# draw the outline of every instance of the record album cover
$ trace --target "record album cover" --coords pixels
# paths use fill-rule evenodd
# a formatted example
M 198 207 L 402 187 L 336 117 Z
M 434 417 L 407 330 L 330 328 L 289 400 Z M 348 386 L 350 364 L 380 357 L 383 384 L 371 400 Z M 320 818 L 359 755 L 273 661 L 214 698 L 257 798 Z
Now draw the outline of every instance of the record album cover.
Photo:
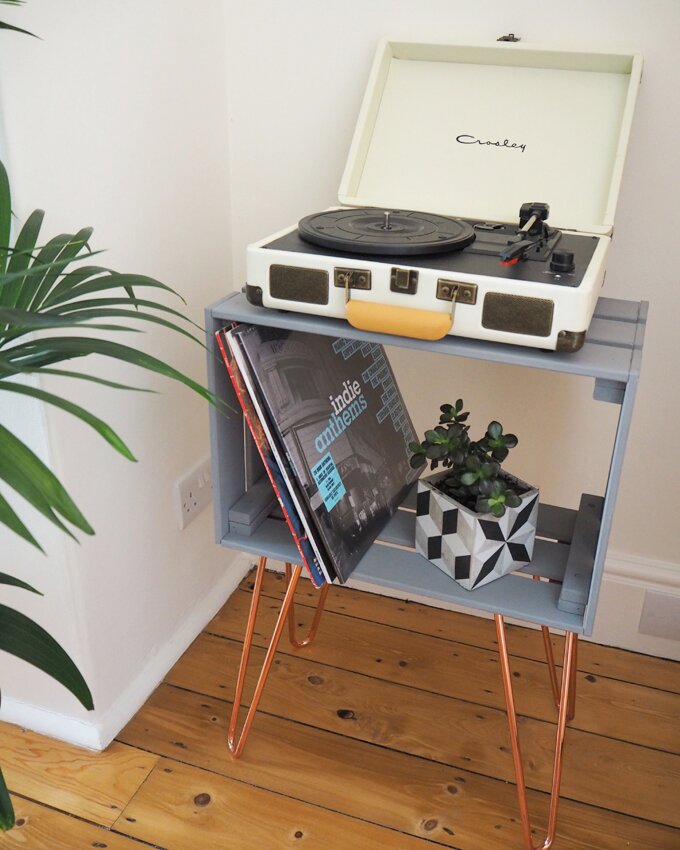
M 259 326 L 241 325 L 227 334 L 243 351 L 271 421 L 283 445 L 339 579 L 345 581 L 400 504 L 419 473 L 410 467 L 408 444 L 417 438 L 383 347 L 373 343 Z
M 227 331 L 222 330 L 216 333 L 216 339 L 251 435 L 262 461 L 302 561 L 314 586 L 318 588 L 328 581 L 332 581 L 334 574 L 328 558 L 317 539 L 316 528 L 311 528 L 306 506 L 301 503 L 297 483 L 293 478 L 284 452 L 280 447 L 260 404 L 245 362 L 241 361 L 244 370 L 239 366 L 239 350 L 232 351 Z

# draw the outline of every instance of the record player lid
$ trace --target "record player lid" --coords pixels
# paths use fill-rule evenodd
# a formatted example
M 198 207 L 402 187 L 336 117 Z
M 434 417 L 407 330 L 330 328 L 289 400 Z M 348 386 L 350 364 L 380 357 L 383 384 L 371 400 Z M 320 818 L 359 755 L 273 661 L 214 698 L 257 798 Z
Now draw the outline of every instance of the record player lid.
M 502 42 L 491 46 L 439 45 L 382 41 L 372 68 L 339 192 L 340 204 L 417 210 L 452 216 L 514 222 L 522 202 L 539 199 L 550 204 L 550 225 L 603 235 L 611 232 L 642 63 L 639 54 L 574 53 Z

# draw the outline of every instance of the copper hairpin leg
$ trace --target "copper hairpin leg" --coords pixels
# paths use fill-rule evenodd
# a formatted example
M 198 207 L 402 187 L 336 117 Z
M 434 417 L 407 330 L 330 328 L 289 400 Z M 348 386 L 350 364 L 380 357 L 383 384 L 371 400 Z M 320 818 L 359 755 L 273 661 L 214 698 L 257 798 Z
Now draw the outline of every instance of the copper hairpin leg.
M 531 824 L 528 808 L 527 793 L 522 758 L 519 741 L 517 719 L 514 701 L 512 677 L 510 667 L 506 640 L 504 619 L 500 614 L 494 614 L 497 632 L 499 652 L 517 786 L 520 813 L 524 843 L 527 850 L 548 850 L 554 841 L 559 800 L 559 795 L 562 772 L 562 754 L 568 716 L 574 705 L 572 696 L 575 682 L 577 635 L 572 632 L 567 632 L 565 638 L 564 658 L 561 690 L 559 696 L 559 708 L 550 798 L 550 803 L 547 834 L 544 842 L 535 846 L 532 841 Z
M 551 638 L 549 628 L 543 624 L 541 628 L 549 674 L 554 704 L 558 712 L 560 707 L 560 686 L 558 682 Z M 574 660 L 572 670 L 572 676 L 569 694 L 569 703 L 567 709 L 567 721 L 574 720 L 575 712 L 576 684 L 577 658 L 577 642 L 574 647 Z M 537 581 L 541 580 L 540 576 L 532 576 L 533 580 Z
M 323 611 L 327 594 L 330 586 L 329 584 L 324 584 L 319 592 L 319 597 L 316 610 L 307 637 L 301 640 L 296 640 L 296 631 L 294 601 L 291 599 L 290 609 L 288 618 L 289 632 L 289 641 L 294 648 L 301 648 L 307 646 L 312 643 L 315 638 Z M 292 575 L 292 567 L 290 563 L 286 563 L 285 567 L 287 583 L 290 584 Z
M 316 633 L 328 590 L 328 585 L 324 585 L 320 593 L 318 605 L 308 637 L 301 641 L 295 641 L 295 625 L 292 619 L 294 594 L 301 574 L 302 566 L 286 564 L 287 587 L 275 626 L 238 741 L 236 739 L 236 728 L 240 709 L 262 586 L 267 559 L 263 555 L 259 560 L 244 640 L 227 740 L 229 750 L 236 759 L 240 756 L 245 746 L 287 617 L 291 615 L 289 623 L 289 632 L 292 645 L 297 648 L 308 645 L 314 638 Z

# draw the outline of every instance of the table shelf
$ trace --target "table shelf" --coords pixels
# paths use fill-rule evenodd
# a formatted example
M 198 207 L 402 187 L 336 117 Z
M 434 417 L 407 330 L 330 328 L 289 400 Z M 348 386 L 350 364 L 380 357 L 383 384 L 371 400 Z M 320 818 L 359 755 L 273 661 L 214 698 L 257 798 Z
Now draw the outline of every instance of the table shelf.
M 214 332 L 233 321 L 339 336 L 449 355 L 566 373 L 595 379 L 594 399 L 621 405 L 605 496 L 583 495 L 578 509 L 540 505 L 536 546 L 530 566 L 468 592 L 414 550 L 415 498 L 413 490 L 351 576 L 377 588 L 388 588 L 407 596 L 425 597 L 586 635 L 592 632 L 614 506 L 639 370 L 647 311 L 647 304 L 601 298 L 584 346 L 578 353 L 564 354 L 451 336 L 432 342 L 359 331 L 341 320 L 266 309 L 249 304 L 242 293 L 232 293 L 206 310 L 209 387 L 238 411 L 238 404 L 214 344 Z M 299 563 L 299 555 L 284 520 L 269 515 L 251 534 L 236 532 L 235 507 L 244 505 L 244 494 L 263 487 L 257 456 L 245 438 L 240 412 L 226 416 L 211 410 L 211 434 L 216 541 L 225 546 L 286 562 Z M 545 580 L 531 581 L 533 574 Z

